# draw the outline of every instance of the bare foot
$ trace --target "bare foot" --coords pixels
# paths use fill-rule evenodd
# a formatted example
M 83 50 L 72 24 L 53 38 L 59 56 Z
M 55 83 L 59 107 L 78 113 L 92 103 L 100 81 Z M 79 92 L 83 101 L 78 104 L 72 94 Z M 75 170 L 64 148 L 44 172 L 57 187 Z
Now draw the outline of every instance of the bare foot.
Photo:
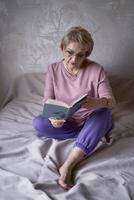
M 106 143 L 107 141 L 105 136 L 101 138 L 102 143 Z
M 69 188 L 73 187 L 71 177 L 72 179 L 72 174 L 73 170 L 77 163 L 81 161 L 81 159 L 82 161 L 85 154 L 79 147 L 74 147 L 70 153 L 68 157 L 64 163 L 59 169 L 59 171 L 60 177 L 58 181 L 59 185 L 65 189 L 71 189 Z
M 108 136 L 104 136 L 104 138 L 103 136 L 101 140 L 102 142 L 102 143 L 106 144 L 110 144 L 111 138 Z
M 67 190 L 71 188 L 72 187 L 73 187 L 71 179 L 72 174 L 72 170 L 71 167 L 65 167 L 64 165 L 62 166 L 61 166 L 59 170 L 60 175 L 59 182 L 58 180 L 59 185 L 65 189 L 67 189 Z

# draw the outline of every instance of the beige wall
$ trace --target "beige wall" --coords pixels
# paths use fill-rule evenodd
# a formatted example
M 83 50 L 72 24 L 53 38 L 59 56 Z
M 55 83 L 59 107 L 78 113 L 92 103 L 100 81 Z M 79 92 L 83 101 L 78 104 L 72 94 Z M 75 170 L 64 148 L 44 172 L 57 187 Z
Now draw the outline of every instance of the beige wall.
M 114 1 L 106 0 L 0 0 L 0 74 L 0 103 L 4 99 L 9 86 L 14 79 L 21 73 L 33 71 L 46 71 L 48 64 L 62 58 L 62 55 L 59 48 L 59 43 L 64 31 L 71 26 L 80 25 L 88 29 L 92 34 L 95 41 L 95 46 L 94 51 L 90 57 L 104 66 L 106 70 L 116 74 L 123 73 L 134 74 L 134 54 L 133 56 L 134 48 L 134 0 L 112 0 Z

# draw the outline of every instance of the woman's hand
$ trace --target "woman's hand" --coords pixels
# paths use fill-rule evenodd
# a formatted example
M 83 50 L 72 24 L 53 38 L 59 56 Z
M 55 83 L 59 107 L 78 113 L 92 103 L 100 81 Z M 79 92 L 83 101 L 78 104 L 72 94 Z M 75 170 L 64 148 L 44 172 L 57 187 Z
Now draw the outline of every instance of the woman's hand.
M 62 120 L 55 119 L 49 118 L 50 121 L 53 127 L 58 128 L 62 127 L 65 121 L 64 119 Z
M 109 107 L 109 103 L 110 99 L 109 101 L 108 99 L 104 97 L 100 98 L 94 98 L 88 97 L 82 101 L 81 107 L 87 108 L 88 109 L 92 109 L 104 107 Z
M 81 102 L 81 107 L 84 108 L 90 109 L 98 107 L 98 99 L 92 98 L 88 96 L 88 97 Z

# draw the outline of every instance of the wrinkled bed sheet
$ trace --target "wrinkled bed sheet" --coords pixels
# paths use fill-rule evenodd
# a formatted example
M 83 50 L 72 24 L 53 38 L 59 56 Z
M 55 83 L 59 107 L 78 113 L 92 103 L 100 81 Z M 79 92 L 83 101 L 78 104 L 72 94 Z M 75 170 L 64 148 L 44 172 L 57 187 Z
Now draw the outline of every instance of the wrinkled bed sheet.
M 111 140 L 113 141 L 111 145 L 103 145 L 100 143 L 93 154 L 77 166 L 73 175 L 75 184 L 73 188 L 68 191 L 66 191 L 60 187 L 57 183 L 59 176 L 57 169 L 64 161 L 73 145 L 74 139 L 59 141 L 57 140 L 44 138 L 40 139 L 36 136 L 36 132 L 32 126 L 32 121 L 34 117 L 42 112 L 42 103 L 43 89 L 45 74 L 37 73 L 30 73 L 18 78 L 13 86 L 11 86 L 6 99 L 3 105 L 5 106 L 0 113 L 0 200 L 62 200 L 66 199 L 73 200 L 127 200 L 134 200 L 134 88 L 134 77 L 121 78 L 114 76 L 110 77 L 111 82 L 117 102 L 117 107 L 113 110 L 114 126 L 110 134 Z

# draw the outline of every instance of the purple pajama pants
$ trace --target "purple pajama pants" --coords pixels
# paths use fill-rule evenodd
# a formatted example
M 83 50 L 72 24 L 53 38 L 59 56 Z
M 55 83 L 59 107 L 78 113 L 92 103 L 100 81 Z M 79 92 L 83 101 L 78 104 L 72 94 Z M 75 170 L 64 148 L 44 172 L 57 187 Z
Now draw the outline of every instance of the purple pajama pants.
M 105 136 L 112 127 L 112 119 L 110 110 L 106 108 L 102 108 L 96 110 L 92 113 L 90 115 L 82 126 L 78 127 L 73 127 L 67 122 L 65 122 L 63 126 L 59 128 L 54 128 L 51 124 L 49 120 L 40 115 L 36 117 L 33 121 L 33 125 L 36 130 L 39 137 L 45 137 L 63 140 L 71 138 L 76 138 L 75 142 L 75 146 L 76 146 L 82 149 L 86 154 L 90 154 L 96 146 L 103 136 Z

